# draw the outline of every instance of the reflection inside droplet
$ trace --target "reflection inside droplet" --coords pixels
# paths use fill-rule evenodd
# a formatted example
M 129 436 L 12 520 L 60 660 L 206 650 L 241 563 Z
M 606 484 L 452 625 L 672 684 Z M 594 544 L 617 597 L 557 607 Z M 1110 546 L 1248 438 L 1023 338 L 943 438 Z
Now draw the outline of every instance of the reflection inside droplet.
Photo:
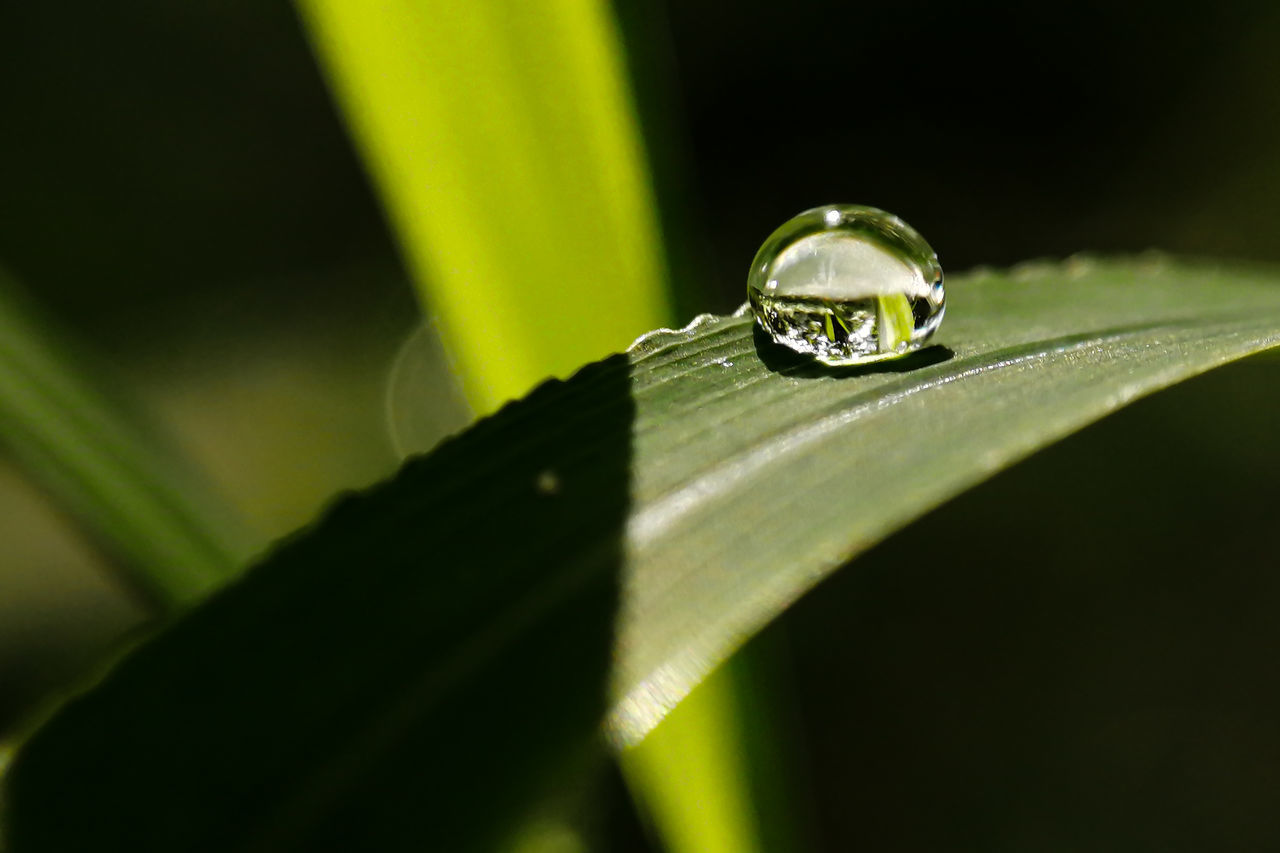
M 936 255 L 919 234 L 895 216 L 870 207 L 830 205 L 805 211 L 776 230 L 757 253 L 748 280 L 748 298 L 758 322 L 774 341 L 830 365 L 860 364 L 903 355 L 921 347 L 937 328 L 944 314 L 945 295 Z

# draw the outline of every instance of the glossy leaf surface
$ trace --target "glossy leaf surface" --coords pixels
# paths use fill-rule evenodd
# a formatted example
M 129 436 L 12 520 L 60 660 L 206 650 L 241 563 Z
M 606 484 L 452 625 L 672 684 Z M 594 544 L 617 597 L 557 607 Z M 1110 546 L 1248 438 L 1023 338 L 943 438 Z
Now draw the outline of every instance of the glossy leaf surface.
M 345 501 L 239 581 L 124 661 L 103 683 L 63 709 L 19 752 L 7 777 L 8 839 L 11 849 L 310 849 L 322 843 L 396 849 L 481 845 L 566 756 L 583 755 L 601 718 L 617 744 L 635 743 L 708 671 L 825 575 L 899 527 L 992 473 L 1145 393 L 1280 342 L 1280 288 L 1273 272 L 1177 265 L 1151 256 L 1126 263 L 1081 260 L 958 277 L 949 282 L 949 316 L 933 346 L 901 361 L 833 372 L 765 342 L 747 317 L 703 318 L 685 330 L 647 335 L 633 350 L 538 391 L 407 466 L 394 480 Z

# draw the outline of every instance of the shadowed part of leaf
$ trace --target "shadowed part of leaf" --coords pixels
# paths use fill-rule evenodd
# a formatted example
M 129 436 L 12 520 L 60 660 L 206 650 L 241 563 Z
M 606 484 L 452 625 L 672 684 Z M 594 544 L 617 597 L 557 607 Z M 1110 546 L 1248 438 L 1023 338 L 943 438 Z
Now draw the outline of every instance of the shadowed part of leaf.
M 581 373 L 576 384 L 551 384 L 406 467 L 396 479 L 364 496 L 345 497 L 318 525 L 284 544 L 260 566 L 119 665 L 97 689 L 67 705 L 23 750 L 8 777 L 6 824 L 8 850 L 487 850 L 531 793 L 593 755 L 604 710 L 621 558 L 619 535 L 628 506 L 632 408 L 626 360 L 618 356 Z

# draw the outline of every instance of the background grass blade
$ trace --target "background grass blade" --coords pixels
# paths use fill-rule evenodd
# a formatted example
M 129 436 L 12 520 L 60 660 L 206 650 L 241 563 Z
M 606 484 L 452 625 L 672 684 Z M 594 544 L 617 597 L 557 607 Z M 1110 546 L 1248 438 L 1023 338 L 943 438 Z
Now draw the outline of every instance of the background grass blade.
M 649 733 L 644 741 L 623 756 L 623 766 L 630 784 L 653 823 L 660 830 L 665 850 L 750 853 L 760 849 L 761 830 L 754 810 L 745 806 L 752 802 L 746 732 L 740 716 L 745 695 L 738 693 L 732 679 L 738 659 L 714 671 L 676 710 Z
M 598 0 L 555 0 L 551 3 L 400 1 L 372 7 L 326 0 L 298 0 L 317 50 L 385 201 L 424 300 L 460 375 L 471 408 L 483 414 L 542 380 L 621 348 L 646 329 L 671 322 L 658 221 L 616 26 L 609 4 Z M 688 823 L 731 836 L 743 836 L 749 808 L 724 785 L 698 792 L 700 801 L 717 803 L 714 815 L 705 808 Z M 673 803 L 654 819 L 665 836 L 690 785 L 670 796 L 656 791 L 679 773 L 648 773 L 646 801 Z M 652 756 L 649 765 L 698 763 L 706 774 L 727 776 L 711 738 L 680 736 L 706 745 L 699 755 Z M 715 709 L 731 709 L 732 695 L 709 688 L 705 718 Z
M 651 334 L 629 353 L 537 390 L 365 495 L 350 498 L 251 572 L 122 662 L 99 686 L 63 708 L 19 750 L 5 779 L 6 839 L 11 849 L 303 849 L 318 839 L 396 849 L 460 845 L 512 816 L 551 756 L 580 756 L 605 709 L 616 743 L 633 743 L 719 661 L 829 572 L 914 517 L 1014 461 L 1146 393 L 1280 342 L 1280 274 L 1176 265 L 1151 258 L 1133 263 L 1045 264 L 954 279 L 948 324 L 934 349 L 879 367 L 833 372 L 799 360 L 754 336 L 749 317 L 704 318 L 683 331 Z M 590 652 L 617 630 L 613 662 Z
M 620 348 L 643 330 L 667 322 L 661 244 L 633 111 L 625 85 L 614 23 L 603 0 L 554 0 L 545 3 L 396 0 L 370 8 L 337 0 L 298 0 L 300 10 L 389 213 L 429 309 L 436 318 L 472 404 L 485 412 L 550 375 L 559 375 Z
M 162 443 L 120 399 L 108 394 L 74 363 L 75 348 L 55 334 L 20 297 L 12 283 L 0 275 L 0 441 L 21 467 L 65 508 L 110 555 L 126 581 L 164 610 L 197 599 L 227 578 L 245 557 L 249 538 L 229 510 L 174 453 L 165 453 Z

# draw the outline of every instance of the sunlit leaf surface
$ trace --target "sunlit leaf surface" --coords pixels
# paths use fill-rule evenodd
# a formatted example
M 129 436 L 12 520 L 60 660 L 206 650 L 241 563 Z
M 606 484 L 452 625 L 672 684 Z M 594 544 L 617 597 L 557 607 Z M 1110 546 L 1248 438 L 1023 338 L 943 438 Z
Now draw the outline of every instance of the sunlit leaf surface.
M 994 472 L 1145 393 L 1280 342 L 1280 278 L 1274 272 L 1177 265 L 1150 256 L 1127 263 L 1075 261 L 958 277 L 950 282 L 948 316 L 934 346 L 902 361 L 843 371 L 823 370 L 761 340 L 746 317 L 704 318 L 682 331 L 650 334 L 631 351 L 545 387 L 407 466 L 393 481 L 345 501 L 239 581 L 124 661 L 104 682 L 59 712 L 17 755 L 7 777 L 8 841 L 13 851 L 60 849 L 313 849 L 318 843 L 385 849 L 481 847 L 561 758 L 583 754 L 602 719 L 617 744 L 635 743 L 716 664 L 821 578 L 897 528 Z

